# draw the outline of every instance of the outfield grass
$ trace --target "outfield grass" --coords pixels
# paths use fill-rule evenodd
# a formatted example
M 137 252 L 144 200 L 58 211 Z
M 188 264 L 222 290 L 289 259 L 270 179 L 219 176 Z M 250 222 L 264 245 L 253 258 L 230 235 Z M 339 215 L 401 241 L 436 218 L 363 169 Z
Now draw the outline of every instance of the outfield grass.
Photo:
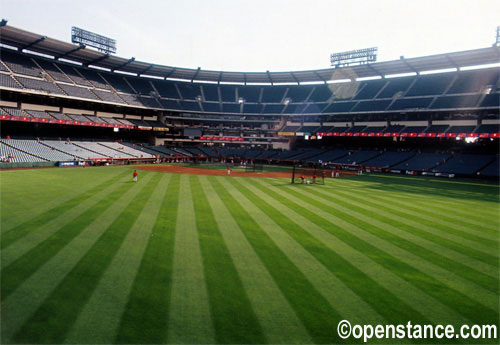
M 344 318 L 355 324 L 444 324 L 499 324 L 499 246 L 500 214 L 498 185 L 471 181 L 459 181 L 379 175 L 367 175 L 326 181 L 325 185 L 290 185 L 288 179 L 276 179 L 182 175 L 140 171 L 138 184 L 131 181 L 131 169 L 127 167 L 102 167 L 0 171 L 1 213 L 1 343 L 102 343 L 191 343 L 205 344 L 290 343 L 360 343 L 354 338 L 343 340 L 337 336 L 337 323 Z M 498 343 L 495 339 L 488 341 L 434 340 L 417 341 L 417 343 Z M 399 341 L 371 340 L 375 343 L 393 343 Z

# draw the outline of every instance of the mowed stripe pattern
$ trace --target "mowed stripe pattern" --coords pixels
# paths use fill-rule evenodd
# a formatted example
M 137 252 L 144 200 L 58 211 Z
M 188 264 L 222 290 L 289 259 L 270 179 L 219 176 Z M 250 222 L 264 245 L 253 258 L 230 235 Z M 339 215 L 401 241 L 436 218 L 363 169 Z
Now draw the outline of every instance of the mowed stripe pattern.
M 337 323 L 344 318 L 360 324 L 417 324 L 499 324 L 499 207 L 497 186 L 419 179 L 414 189 L 412 179 L 367 176 L 327 181 L 325 186 L 290 185 L 287 180 L 183 175 L 141 172 L 138 184 L 131 181 L 131 169 L 124 168 L 66 169 L 64 178 L 77 181 L 81 178 L 92 183 L 75 185 L 71 192 L 56 183 L 60 170 L 43 171 L 43 180 L 37 179 L 37 171 L 16 171 L 16 179 L 1 171 L 2 204 L 23 207 L 20 197 L 27 196 L 24 221 L 17 210 L 10 215 L 2 206 L 1 271 L 1 343 L 188 343 L 253 344 L 270 343 L 356 343 L 355 339 L 342 340 L 336 333 Z M 39 193 L 39 202 L 31 203 L 33 193 Z M 58 193 L 65 195 L 59 199 L 52 197 Z M 52 195 L 43 194 L 48 187 Z

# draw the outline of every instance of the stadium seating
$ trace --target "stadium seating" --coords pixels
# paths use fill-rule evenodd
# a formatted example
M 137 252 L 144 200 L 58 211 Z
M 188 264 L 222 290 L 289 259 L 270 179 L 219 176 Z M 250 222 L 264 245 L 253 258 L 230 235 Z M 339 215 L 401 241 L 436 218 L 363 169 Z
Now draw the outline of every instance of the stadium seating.
M 312 162 L 316 163 L 321 162 L 334 162 L 338 160 L 342 157 L 347 156 L 350 152 L 346 150 L 336 149 L 334 150 L 329 150 L 322 153 L 316 156 L 305 159 L 308 162 Z
M 477 94 L 473 95 L 448 96 L 442 96 L 437 98 L 432 104 L 430 108 L 433 109 L 442 109 L 465 108 L 471 108 L 476 107 L 478 102 L 480 98 L 480 95 Z
M 65 94 L 56 85 L 43 79 L 30 78 L 26 77 L 17 76 L 16 78 L 18 82 L 19 82 L 23 85 L 25 89 L 29 89 L 39 91 L 43 91 L 56 94 Z
M 468 109 L 476 107 L 494 108 L 499 106 L 498 85 L 499 72 L 493 69 L 424 75 L 317 85 L 237 85 L 192 84 L 187 82 L 151 79 L 146 77 L 136 77 L 114 73 L 24 54 L 4 48 L 0 64 L 0 71 L 15 72 L 14 77 L 0 72 L 0 86 L 29 89 L 107 102 L 173 110 L 218 112 L 256 114 L 315 114 L 360 113 L 433 109 Z M 240 98 L 244 102 L 243 108 L 236 109 Z M 202 109 L 195 100 L 204 102 Z M 72 84 L 85 87 L 77 87 Z
M 431 125 L 423 132 L 428 133 L 443 133 L 447 131 L 449 127 L 448 125 Z
M 444 74 L 439 74 L 423 75 L 417 78 L 416 82 L 412 86 L 408 91 L 405 96 L 418 96 L 439 95 L 444 93 L 448 87 L 455 77 L 455 73 L 442 73 Z
M 64 92 L 70 96 L 89 99 L 97 100 L 98 99 L 96 95 L 88 88 L 84 87 L 70 85 L 64 84 L 59 83 L 58 85 L 62 90 L 63 88 Z
M 358 103 L 356 102 L 335 102 L 333 103 L 332 103 L 323 110 L 324 113 L 346 113 L 350 112 L 353 107 Z M 309 110 L 309 106 L 306 110 L 307 113 L 313 113 Z M 318 108 L 319 111 L 314 111 L 314 113 L 317 112 L 321 112 L 321 109 Z
M 66 75 L 75 83 L 79 85 L 86 86 L 92 86 L 92 84 L 78 73 L 76 69 L 72 66 L 60 63 L 56 65 L 64 72 L 65 76 Z
M 13 146 L 9 145 L 9 140 L 0 139 L 0 161 L 5 162 L 17 163 L 32 162 L 47 161 L 47 160 L 21 150 L 17 149 Z
M 110 85 L 106 83 L 106 82 L 97 71 L 90 69 L 80 68 L 79 70 L 82 75 L 94 86 L 98 88 L 105 89 L 111 89 Z
M 371 100 L 369 101 L 361 101 L 355 105 L 353 109 L 351 110 L 354 112 L 365 112 L 382 111 L 386 110 L 389 105 L 390 105 L 392 101 L 390 100 Z
M 362 163 L 367 166 L 382 167 L 390 167 L 397 164 L 406 161 L 416 154 L 413 152 L 384 152 L 382 155 L 366 161 Z
M 16 88 L 21 89 L 22 87 L 22 85 L 18 83 L 14 78 L 9 75 L 0 73 L 0 86 L 2 86 L 10 88 Z
M 356 152 L 352 152 L 349 154 L 340 158 L 335 159 L 332 163 L 349 164 L 363 164 L 367 161 L 376 157 L 380 155 L 381 153 L 377 151 L 358 151 Z
M 443 164 L 433 169 L 438 172 L 460 174 L 474 174 L 494 161 L 496 157 L 492 155 L 482 155 L 462 154 L 458 154 L 453 157 Z
M 262 102 L 265 103 L 281 103 L 283 100 L 286 89 L 286 87 L 280 86 L 275 86 L 277 87 L 268 88 L 270 87 L 264 88 L 262 96 Z
M 499 75 L 498 70 L 486 70 L 484 71 L 462 71 L 458 73 L 458 77 L 450 88 L 447 92 L 447 94 L 457 94 L 470 93 L 481 92 L 486 85 L 496 85 L 498 81 Z
M 380 92 L 377 96 L 376 99 L 389 98 L 393 98 L 397 95 L 403 95 L 413 82 L 415 77 L 401 77 L 399 78 L 392 78 L 388 79 L 388 83 Z
M 33 117 L 40 118 L 40 119 L 45 118 L 43 119 L 48 119 L 52 118 L 48 113 L 44 111 L 30 110 L 26 110 L 24 111 Z
M 72 83 L 74 82 L 70 79 L 62 72 L 60 70 L 52 61 L 50 61 L 43 59 L 37 59 L 37 63 L 42 67 L 44 71 L 48 73 L 55 81 L 59 81 L 68 83 Z
M 99 144 L 105 147 L 110 148 L 118 152 L 120 156 L 127 155 L 134 157 L 138 157 L 141 158 L 146 157 L 151 158 L 154 156 L 148 153 L 147 153 L 117 142 L 99 142 Z
M 105 73 L 107 74 L 103 74 L 103 76 L 108 83 L 117 91 L 130 94 L 135 94 L 135 93 L 128 84 L 123 77 L 119 75 L 115 75 L 110 73 Z
M 493 161 L 483 169 L 479 172 L 482 176 L 493 177 L 497 177 L 497 179 L 500 175 L 500 157 L 497 155 Z
M 32 58 L 26 55 L 15 53 L 6 49 L 1 49 L 1 58 L 4 63 L 9 67 L 12 72 L 19 74 L 40 77 L 42 76 L 42 70 L 33 62 Z
M 500 125 L 490 124 L 483 124 L 478 127 L 475 132 L 478 133 L 500 133 Z
M 2 142 L 21 151 L 42 158 L 38 161 L 70 161 L 75 159 L 75 157 L 66 153 L 59 151 L 56 149 L 45 145 L 41 142 L 34 140 L 8 139 L 2 139 Z
M 120 103 L 125 104 L 125 101 L 116 94 L 110 91 L 106 91 L 95 89 L 93 91 L 101 100 L 116 103 Z
M 67 141 L 53 140 L 42 140 L 41 142 L 45 145 L 54 148 L 59 151 L 65 152 L 69 155 L 77 157 L 81 159 L 110 158 L 97 152 L 90 151 L 82 147 L 74 145 L 73 143 Z
M 418 153 L 408 160 L 404 162 L 397 164 L 392 167 L 393 169 L 397 169 L 414 171 L 418 171 L 429 170 L 439 165 L 444 163 L 451 156 L 450 154 L 436 153 Z
M 359 91 L 355 97 L 352 99 L 359 100 L 370 99 L 375 98 L 375 97 L 387 83 L 387 81 L 385 80 L 372 80 L 374 81 L 369 81 L 363 82 L 359 89 Z

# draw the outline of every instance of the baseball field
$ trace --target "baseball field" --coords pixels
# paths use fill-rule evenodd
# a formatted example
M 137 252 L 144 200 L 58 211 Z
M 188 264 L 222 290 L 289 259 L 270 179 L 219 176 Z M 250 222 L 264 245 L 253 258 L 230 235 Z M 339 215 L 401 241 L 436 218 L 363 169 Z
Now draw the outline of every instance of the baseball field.
M 499 250 L 500 210 L 498 185 L 476 181 L 458 181 L 384 175 L 353 176 L 327 180 L 325 185 L 290 185 L 289 177 L 215 176 L 139 170 L 139 182 L 133 182 L 131 167 L 86 167 L 0 171 L 1 213 L 1 343 L 104 344 L 149 344 L 160 343 L 219 344 L 360 343 L 356 338 L 343 339 L 336 333 L 339 321 L 345 319 L 354 324 L 404 324 L 499 325 Z M 371 339 L 372 343 L 471 343 L 470 339 L 395 340 Z M 477 340 L 473 343 L 497 343 L 498 339 Z

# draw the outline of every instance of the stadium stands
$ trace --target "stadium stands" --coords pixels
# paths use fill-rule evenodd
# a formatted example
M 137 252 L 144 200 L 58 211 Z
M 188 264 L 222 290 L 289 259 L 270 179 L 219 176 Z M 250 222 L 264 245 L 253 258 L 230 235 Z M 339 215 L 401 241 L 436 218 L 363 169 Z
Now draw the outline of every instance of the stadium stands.
M 364 162 L 363 161 L 363 165 L 369 166 L 380 167 L 390 167 L 397 164 L 406 161 L 416 154 L 413 152 L 385 152 L 379 156 Z
M 354 165 L 359 164 L 363 164 L 367 161 L 376 157 L 380 155 L 381 153 L 377 151 L 359 151 L 357 152 L 349 152 L 348 155 L 344 156 L 340 158 L 334 159 L 333 163 L 348 164 L 352 164 Z
M 386 62 L 387 70 L 403 76 L 383 76 L 376 69 L 358 65 L 353 69 L 331 70 L 331 80 L 320 70 L 277 74 L 267 73 L 265 79 L 248 81 L 260 73 L 241 73 L 241 80 L 228 81 L 224 78 L 240 78 L 238 73 L 199 71 L 194 75 L 189 75 L 189 69 L 183 69 L 184 76 L 176 75 L 176 69 L 159 75 L 162 65 L 151 65 L 145 69 L 127 70 L 130 61 L 120 67 L 110 59 L 103 59 L 108 65 L 100 65 L 99 60 L 85 61 L 73 58 L 75 65 L 64 59 L 53 59 L 11 49 L 4 45 L 0 59 L 0 89 L 17 108 L 7 107 L 0 108 L 1 121 L 21 121 L 33 138 L 54 124 L 59 126 L 50 129 L 51 137 L 58 137 L 57 128 L 63 131 L 69 128 L 80 137 L 94 139 L 72 142 L 27 140 L 22 132 L 20 138 L 2 142 L 3 151 L 26 162 L 53 162 L 76 159 L 113 158 L 135 159 L 149 157 L 200 157 L 268 160 L 290 162 L 357 164 L 416 171 L 432 170 L 437 172 L 473 175 L 484 170 L 484 176 L 498 176 L 498 150 L 491 149 L 500 132 L 498 117 L 500 93 L 498 69 L 482 68 L 464 71 L 464 61 L 445 59 L 441 67 L 456 68 L 455 72 L 426 73 L 425 65 L 433 66 L 444 57 L 440 55 L 434 59 L 418 58 L 411 76 L 400 61 Z M 126 137 L 145 142 L 167 137 L 168 147 L 119 143 L 111 140 L 122 137 Z M 422 145 L 423 151 L 430 151 L 441 142 L 447 146 L 441 153 L 419 153 L 420 144 L 410 140 L 429 140 Z M 21 110 L 26 99 L 43 106 L 48 110 Z M 488 149 L 464 150 L 465 146 L 478 140 Z M 199 129 L 202 136 L 193 138 L 183 134 L 185 128 Z M 74 114 L 76 108 L 85 114 L 116 113 L 115 118 Z M 287 140 L 292 150 L 269 149 L 280 140 L 280 149 Z M 322 133 L 321 143 L 303 135 Z M 361 137 L 375 137 L 377 144 L 373 146 Z M 111 136 L 111 129 L 92 130 L 96 127 L 115 127 Z M 208 141 L 215 141 L 215 147 L 201 146 Z M 488 59 L 489 52 L 485 50 L 479 56 Z M 15 122 L 6 125 L 16 133 Z M 338 146 L 332 137 L 342 137 Z M 183 140 L 183 148 L 176 145 Z M 93 138 L 94 133 L 103 139 Z M 352 139 L 355 144 L 347 144 Z
M 435 153 L 418 153 L 408 160 L 399 164 L 394 165 L 392 168 L 395 169 L 399 169 L 413 171 L 431 170 L 434 167 L 436 167 L 445 162 L 450 158 L 450 154 Z
M 324 85 L 305 85 L 275 86 L 190 84 L 185 82 L 174 82 L 127 76 L 28 55 L 2 48 L 2 69 L 8 72 L 7 65 L 21 84 L 6 75 L 0 74 L 0 85 L 15 88 L 24 88 L 89 99 L 135 106 L 160 107 L 167 109 L 182 109 L 188 111 L 202 111 L 195 100 L 209 102 L 222 102 L 222 107 L 207 102 L 203 106 L 203 111 L 236 113 L 240 112 L 234 104 L 241 99 L 244 103 L 243 112 L 249 114 L 258 114 L 262 112 L 269 114 L 292 114 L 349 113 L 381 111 L 397 111 L 415 109 L 466 109 L 479 106 L 489 108 L 498 106 L 498 71 L 490 70 L 466 71 L 353 82 Z M 161 97 L 158 101 L 151 98 L 138 98 L 136 94 L 151 97 Z M 51 80 L 34 79 L 29 77 L 43 77 L 46 73 Z M 493 94 L 482 95 L 489 86 Z M 283 102 L 286 100 L 288 105 L 284 111 Z M 88 88 L 76 88 L 73 83 Z
M 4 74 L 0 73 L 0 86 L 4 86 L 10 88 L 19 88 L 19 89 L 23 88 L 21 84 L 20 84 L 14 79 L 9 75 Z
M 497 155 L 493 161 L 483 169 L 479 172 L 483 176 L 492 177 L 496 177 L 496 178 L 500 177 L 500 157 Z
M 474 174 L 494 161 L 496 157 L 491 155 L 482 155 L 462 154 L 458 154 L 451 158 L 443 164 L 432 169 L 439 172 L 461 174 L 467 175 L 468 174 Z
M 70 161 L 75 159 L 75 157 L 69 154 L 47 146 L 40 142 L 35 140 L 6 139 L 2 139 L 2 142 L 20 151 L 31 154 L 46 161 Z

